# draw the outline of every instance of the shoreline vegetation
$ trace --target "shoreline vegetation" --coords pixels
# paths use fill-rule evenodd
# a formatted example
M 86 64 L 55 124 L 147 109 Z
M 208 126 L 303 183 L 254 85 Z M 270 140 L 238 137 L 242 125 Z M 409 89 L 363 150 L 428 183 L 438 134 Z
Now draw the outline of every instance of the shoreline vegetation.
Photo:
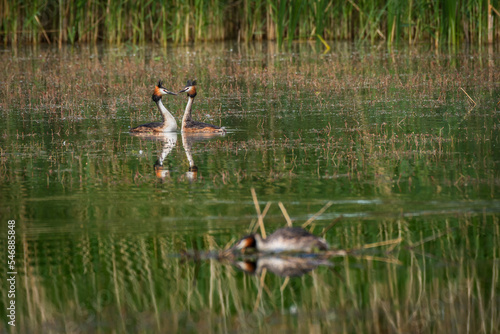
M 136 44 L 151 42 L 160 44 L 231 40 L 243 42 L 270 40 L 276 41 L 280 46 L 298 40 L 314 40 L 328 48 L 327 40 L 346 40 L 393 44 L 404 41 L 410 44 L 425 41 L 433 43 L 436 47 L 444 45 L 493 43 L 500 39 L 500 0 L 494 0 L 417 0 L 413 1 L 381 0 L 374 1 L 358 0 L 335 1 L 331 0 L 259 0 L 255 1 L 213 0 L 155 2 L 151 1 L 95 0 L 35 0 L 28 4 L 19 0 L 7 0 L 0 3 L 0 43 L 5 45 L 21 43 L 35 44 L 40 43 L 57 44 L 61 46 L 65 44 L 105 42 L 111 44 L 131 43 Z

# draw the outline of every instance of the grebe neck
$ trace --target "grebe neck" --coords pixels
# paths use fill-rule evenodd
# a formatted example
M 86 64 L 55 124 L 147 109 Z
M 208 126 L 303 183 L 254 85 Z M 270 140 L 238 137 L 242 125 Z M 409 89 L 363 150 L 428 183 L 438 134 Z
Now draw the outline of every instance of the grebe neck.
M 161 99 L 157 100 L 157 105 L 163 117 L 163 123 L 164 131 L 174 131 L 177 129 L 177 125 L 175 119 L 172 115 L 163 104 Z
M 254 236 L 256 249 L 260 250 L 265 243 L 266 242 L 265 239 L 262 238 L 261 235 L 256 233 Z
M 192 105 L 194 101 L 194 98 L 189 96 L 185 111 L 182 121 L 182 126 L 184 129 L 185 123 L 190 121 L 192 120 L 191 113 L 192 109 Z
M 189 163 L 189 167 L 191 168 L 195 166 L 195 165 L 192 154 L 191 149 L 192 146 L 190 141 L 185 133 L 182 133 L 182 140 L 184 149 Z

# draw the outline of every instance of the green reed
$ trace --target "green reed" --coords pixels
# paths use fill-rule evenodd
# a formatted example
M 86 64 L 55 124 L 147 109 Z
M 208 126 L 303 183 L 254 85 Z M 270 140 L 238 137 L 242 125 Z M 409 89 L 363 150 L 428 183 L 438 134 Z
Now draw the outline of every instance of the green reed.
M 372 44 L 382 40 L 391 45 L 402 39 L 411 43 L 431 40 L 437 45 L 455 45 L 461 42 L 484 43 L 487 39 L 489 3 L 492 7 L 494 39 L 498 40 L 500 32 L 499 18 L 496 14 L 500 8 L 500 0 L 470 0 L 466 1 L 444 0 L 417 0 L 406 2 L 391 0 L 381 1 L 349 0 L 345 2 L 303 0 L 299 1 L 285 0 L 267 0 L 234 2 L 225 0 L 176 0 L 169 2 L 109 0 L 37 0 L 26 6 L 22 0 L 8 0 L 0 3 L 0 40 L 4 43 L 83 43 L 103 41 L 113 44 L 128 42 L 138 44 L 152 41 L 165 45 L 169 42 L 182 43 L 193 41 L 208 41 L 240 38 L 246 41 L 267 39 L 277 41 L 280 46 L 284 40 L 315 39 L 319 36 L 326 40 L 369 40 Z

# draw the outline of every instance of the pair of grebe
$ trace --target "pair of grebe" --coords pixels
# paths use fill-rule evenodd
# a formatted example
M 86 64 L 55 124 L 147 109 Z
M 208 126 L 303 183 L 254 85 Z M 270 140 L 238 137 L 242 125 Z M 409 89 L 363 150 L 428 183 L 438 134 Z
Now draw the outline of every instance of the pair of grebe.
M 165 133 L 177 131 L 177 124 L 175 119 L 162 102 L 162 97 L 166 95 L 175 95 L 186 92 L 188 96 L 188 103 L 187 103 L 183 118 L 181 131 L 185 133 L 189 132 L 198 133 L 225 133 L 225 129 L 217 126 L 206 123 L 194 121 L 192 119 L 192 107 L 196 94 L 196 81 L 188 80 L 186 86 L 177 93 L 171 92 L 162 86 L 162 81 L 159 81 L 155 88 L 151 99 L 157 104 L 158 108 L 161 113 L 163 118 L 163 122 L 154 122 L 140 125 L 129 130 L 133 133 Z
M 309 252 L 328 250 L 328 245 L 325 239 L 316 236 L 299 227 L 286 227 L 277 230 L 266 238 L 264 239 L 258 234 L 252 234 L 242 238 L 234 247 L 235 250 L 244 250 L 248 248 L 255 248 L 258 252 L 267 253 L 294 252 L 300 252 L 311 253 Z
M 235 250 L 243 250 L 249 248 L 253 248 L 260 252 L 267 253 L 294 252 L 312 252 L 318 250 L 328 250 L 328 243 L 323 239 L 312 234 L 301 228 L 295 227 L 285 227 L 277 230 L 268 237 L 264 239 L 258 234 L 249 235 L 241 239 L 234 247 Z M 163 117 L 163 122 L 156 122 L 144 124 L 131 129 L 130 132 L 137 133 L 167 133 L 176 131 L 177 127 L 175 119 L 163 104 L 161 99 L 165 95 L 176 95 L 180 93 L 186 92 L 188 96 L 188 100 L 182 121 L 182 132 L 186 133 L 190 132 L 195 133 L 224 133 L 226 129 L 210 124 L 192 120 L 192 107 L 196 94 L 196 81 L 188 80 L 186 86 L 177 93 L 172 92 L 163 87 L 160 80 L 156 86 L 152 98 L 157 105 Z M 190 158 L 190 171 L 196 172 L 197 168 Z

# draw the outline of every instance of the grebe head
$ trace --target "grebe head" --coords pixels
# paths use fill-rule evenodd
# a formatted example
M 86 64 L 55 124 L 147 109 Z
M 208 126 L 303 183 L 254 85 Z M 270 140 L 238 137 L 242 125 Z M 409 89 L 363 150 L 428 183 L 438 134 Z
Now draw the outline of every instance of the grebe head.
M 152 97 L 153 101 L 157 102 L 163 97 L 161 96 L 169 94 L 172 95 L 177 95 L 177 93 L 172 92 L 167 90 L 167 89 L 162 86 L 162 81 L 159 81 L 157 85 L 155 87 Z
M 234 247 L 235 250 L 244 250 L 248 248 L 256 248 L 256 234 L 252 234 L 242 238 L 240 241 L 238 241 Z
M 164 168 L 163 163 L 158 160 L 157 160 L 154 166 L 155 173 L 157 178 L 161 179 L 165 179 L 166 177 L 170 176 L 170 171 L 168 168 Z
M 257 265 L 256 261 L 238 261 L 233 264 L 239 269 L 247 273 L 251 274 L 255 274 L 257 270 Z
M 188 80 L 185 87 L 178 92 L 179 93 L 187 92 L 187 95 L 192 98 L 194 98 L 196 95 L 196 80 Z
M 186 172 L 186 176 L 190 181 L 194 181 L 197 180 L 198 168 L 197 166 L 191 166 L 193 167 L 189 167 L 188 172 Z

